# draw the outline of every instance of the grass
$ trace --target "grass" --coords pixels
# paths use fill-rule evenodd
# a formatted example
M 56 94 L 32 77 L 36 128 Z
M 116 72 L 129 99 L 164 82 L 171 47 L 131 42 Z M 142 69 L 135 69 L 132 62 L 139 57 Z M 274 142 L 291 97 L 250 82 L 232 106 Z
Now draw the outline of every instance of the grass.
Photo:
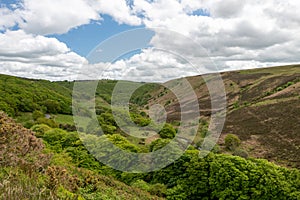
M 241 75 L 242 74 L 250 74 L 261 73 L 278 74 L 284 73 L 285 74 L 290 74 L 299 73 L 300 65 L 289 65 L 287 66 L 279 66 L 264 68 L 253 69 L 247 70 L 243 70 L 239 71 Z
M 71 115 L 58 114 L 54 116 L 55 121 L 60 124 L 68 124 L 72 125 L 76 124 L 74 122 L 73 116 Z
M 20 113 L 20 115 L 15 118 L 18 123 L 24 122 L 32 120 L 32 113 L 28 112 L 24 112 L 26 113 Z
M 268 100 L 270 99 L 263 101 L 261 101 L 251 105 L 252 106 L 259 106 L 270 105 L 275 104 L 281 102 L 286 102 L 294 99 L 296 100 L 299 98 L 297 97 L 290 97 L 286 98 L 276 99 L 272 99 Z

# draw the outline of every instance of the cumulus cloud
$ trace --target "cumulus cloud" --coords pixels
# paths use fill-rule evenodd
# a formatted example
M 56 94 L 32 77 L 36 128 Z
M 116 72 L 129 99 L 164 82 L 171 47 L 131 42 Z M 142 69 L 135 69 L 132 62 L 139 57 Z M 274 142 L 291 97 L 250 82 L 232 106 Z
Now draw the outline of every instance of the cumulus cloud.
M 148 49 L 143 49 L 141 53 L 135 55 L 130 58 L 125 59 L 121 59 L 113 63 L 99 63 L 90 65 L 86 68 L 81 69 L 79 79 L 102 79 L 129 80 L 140 82 L 164 82 L 168 80 L 180 77 L 190 76 L 199 74 L 199 68 L 197 68 L 190 63 L 185 60 L 182 56 L 161 49 L 153 48 L 146 48 Z
M 131 9 L 124 0 L 114 0 L 109 2 L 109 3 L 105 0 L 97 0 L 93 5 L 94 8 L 97 8 L 98 11 L 103 14 L 107 14 L 113 17 L 117 22 L 121 24 L 125 23 L 126 24 L 135 26 L 140 25 L 142 21 L 138 16 L 134 15 L 133 11 Z
M 3 5 L 0 9 L 0 31 L 17 25 L 28 33 L 45 35 L 54 34 L 61 34 L 66 33 L 73 28 L 88 24 L 92 21 L 102 21 L 101 14 L 107 14 L 112 16 L 114 20 L 121 24 L 124 23 L 135 26 L 140 25 L 142 20 L 133 13 L 126 1 L 122 0 L 115 0 L 108 2 L 104 0 L 45 0 L 41 1 L 37 0 L 22 0 L 15 4 L 16 9 L 10 9 Z
M 70 77 L 71 71 L 86 61 L 82 58 L 69 50 L 67 46 L 54 39 L 36 35 L 45 35 L 55 33 L 66 33 L 71 29 L 89 23 L 93 20 L 101 20 L 101 14 L 108 14 L 119 23 L 123 23 L 134 26 L 143 24 L 146 28 L 155 30 L 156 34 L 151 41 L 152 47 L 167 51 L 158 53 L 152 49 L 145 49 L 139 54 L 125 60 L 120 60 L 114 64 L 104 73 L 105 77 L 135 79 L 139 77 L 144 80 L 155 81 L 151 74 L 159 81 L 176 76 L 194 74 L 193 70 L 189 68 L 189 63 L 170 55 L 170 51 L 177 52 L 181 56 L 201 68 L 200 74 L 214 69 L 208 57 L 217 65 L 219 70 L 230 70 L 280 65 L 299 62 L 300 36 L 300 15 L 298 11 L 300 7 L 300 2 L 293 0 L 272 0 L 260 1 L 228 0 L 224 1 L 220 0 L 211 1 L 203 0 L 157 0 L 153 1 L 145 0 L 112 0 L 108 2 L 103 0 L 46 0 L 42 1 L 32 0 L 23 0 L 13 8 L 0 7 L 0 30 L 6 30 L 11 27 L 18 25 L 23 31 L 6 32 L 2 34 L 0 39 L 7 41 L 1 43 L 0 50 L 1 54 L 0 60 L 3 64 L 7 63 L 6 70 L 14 69 L 16 73 L 21 73 L 20 62 L 25 70 L 32 66 L 40 66 L 30 73 L 39 73 L 60 70 L 60 74 Z M 89 70 L 97 72 L 102 70 L 108 63 L 98 63 L 100 64 L 86 66 Z M 171 66 L 179 70 L 172 70 L 168 73 L 156 74 L 159 69 L 164 70 Z M 162 28 L 178 33 L 171 35 L 152 28 Z M 190 38 L 190 42 L 181 39 L 178 34 Z M 51 74 L 58 79 L 55 73 Z M 87 73 L 85 77 L 90 77 Z
M 244 9 L 246 2 L 245 0 L 226 0 L 226 2 L 221 0 L 209 1 L 200 0 L 204 4 L 202 4 L 204 8 L 208 9 L 212 17 L 227 18 L 231 18 L 238 17 L 243 11 L 244 13 Z
M 45 0 L 41 1 L 37 0 L 24 0 L 23 4 L 23 8 L 21 12 L 19 11 L 20 14 L 23 19 L 19 24 L 20 28 L 24 29 L 27 33 L 44 34 L 50 34 L 57 33 L 59 34 L 68 32 L 72 28 L 85 24 L 87 24 L 92 20 L 99 20 L 100 18 L 99 13 L 90 5 L 88 1 L 80 0 Z
M 14 11 L 9 9 L 5 7 L 0 7 L 0 30 L 4 30 L 10 27 L 12 27 L 16 25 L 17 21 L 21 20 L 20 19 L 20 18 Z
M 74 53 L 63 43 L 54 38 L 50 38 L 42 36 L 38 36 L 26 33 L 22 30 L 18 30 L 16 31 L 8 31 L 0 35 L 0 73 L 4 73 L 7 74 L 33 78 L 41 78 L 53 80 L 63 80 L 67 79 L 71 80 L 75 78 L 80 68 L 84 67 L 87 63 L 86 59 Z
M 299 47 L 300 14 L 296 11 L 300 9 L 300 3 L 292 0 L 284 1 L 275 0 L 261 1 L 245 1 L 231 0 L 223 1 L 219 0 L 213 1 L 200 0 L 166 1 L 159 0 L 152 2 L 144 0 L 136 0 L 135 8 L 137 12 L 144 16 L 143 20 L 147 28 L 159 27 L 172 30 L 191 38 L 205 49 L 212 60 L 218 65 L 219 69 L 228 70 L 250 68 L 256 67 L 271 66 L 299 62 Z M 189 45 L 174 45 L 175 37 L 165 37 L 161 34 L 157 34 L 153 44 L 162 48 L 166 48 L 170 49 L 172 44 L 178 50 L 189 55 L 193 55 L 193 48 L 188 48 Z M 200 14 L 193 14 L 196 10 L 201 10 Z M 167 14 L 159 16 L 159 12 Z M 169 2 L 169 7 L 164 5 Z M 194 55 L 196 59 L 200 55 Z

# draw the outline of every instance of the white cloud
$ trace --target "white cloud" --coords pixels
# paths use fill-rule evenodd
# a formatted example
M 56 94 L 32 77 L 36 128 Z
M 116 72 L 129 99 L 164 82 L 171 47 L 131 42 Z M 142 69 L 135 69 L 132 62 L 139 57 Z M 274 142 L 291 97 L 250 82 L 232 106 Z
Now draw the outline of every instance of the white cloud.
M 36 34 L 67 33 L 70 29 L 89 23 L 93 20 L 101 20 L 101 14 L 107 14 L 111 16 L 119 23 L 123 23 L 135 26 L 143 24 L 150 29 L 156 27 L 171 30 L 191 38 L 191 43 L 182 40 L 176 36 L 157 31 L 151 43 L 154 47 L 167 50 L 172 50 L 192 62 L 201 65 L 208 63 L 206 52 L 221 70 L 229 70 L 269 66 L 299 62 L 300 36 L 300 2 L 293 0 L 268 0 L 264 1 L 254 0 L 250 1 L 238 0 L 216 0 L 212 1 L 204 0 L 133 0 L 129 1 L 123 0 L 113 0 L 109 1 L 99 0 L 22 0 L 23 4 L 17 5 L 14 11 L 4 7 L 0 8 L 0 30 L 5 30 L 18 24 L 24 31 L 13 31 L 0 35 L 0 61 L 7 63 L 6 70 L 13 69 L 17 72 L 21 71 L 20 65 L 27 69 L 31 66 L 38 66 L 31 74 L 40 73 L 44 70 L 47 75 L 55 76 L 57 69 L 60 74 L 70 78 L 71 71 L 85 62 L 83 58 L 70 51 L 66 45 L 54 39 L 27 34 L 24 32 Z M 147 80 L 165 80 L 170 77 L 195 73 L 184 62 L 164 53 L 147 49 L 129 59 L 119 61 L 113 64 L 110 69 L 105 72 L 105 76 L 115 78 L 128 77 L 134 79 L 139 78 Z M 89 70 L 97 72 L 105 67 L 105 62 L 100 64 L 87 66 Z M 168 74 L 163 75 L 155 73 L 171 66 L 179 70 L 173 70 Z M 209 66 L 200 70 L 206 71 L 212 68 Z M 196 51 L 202 47 L 206 50 Z M 207 15 L 202 17 L 201 13 Z
M 105 14 L 111 15 L 117 23 L 125 23 L 131 25 L 141 25 L 141 19 L 133 14 L 131 9 L 124 0 L 115 0 L 108 2 L 105 0 L 32 0 L 23 0 L 18 4 L 17 9 L 11 10 L 3 6 L 0 10 L 0 30 L 17 25 L 28 33 L 41 34 L 41 35 L 58 34 L 66 33 L 73 28 L 75 28 L 85 24 L 89 24 L 92 20 L 99 21 L 102 19 L 100 15 Z
M 0 73 L 33 78 L 39 78 L 53 80 L 75 79 L 80 68 L 87 64 L 86 59 L 74 53 L 63 43 L 54 38 L 49 38 L 42 36 L 36 36 L 31 34 L 27 34 L 21 30 L 16 31 L 7 31 L 6 33 L 0 34 Z
M 102 63 L 97 64 L 92 66 L 80 74 L 94 74 L 90 77 L 93 79 L 102 78 L 107 78 L 119 80 L 131 80 L 141 82 L 163 82 L 171 79 L 199 74 L 199 69 L 195 68 L 185 60 L 179 55 L 159 49 L 153 48 L 144 49 L 140 54 L 135 55 L 128 59 L 123 59 L 119 60 L 112 64 Z
M 59 34 L 68 32 L 72 28 L 85 24 L 87 24 L 92 20 L 99 20 L 100 18 L 99 14 L 89 3 L 89 1 L 79 0 L 42 0 L 44 1 L 36 0 L 24 0 L 24 7 L 21 16 L 25 20 L 18 25 L 28 33 L 43 34 L 50 34 L 57 33 Z
M 20 18 L 16 11 L 11 10 L 5 7 L 0 7 L 0 30 L 4 30 L 11 27 L 15 26 L 16 24 L 20 19 Z
M 107 14 L 113 17 L 117 22 L 121 24 L 124 23 L 130 25 L 136 26 L 141 24 L 142 20 L 138 17 L 134 15 L 134 14 L 130 8 L 127 4 L 125 0 L 117 0 L 109 1 L 109 2 L 106 0 L 99 0 L 95 2 L 93 6 L 95 9 L 96 7 L 98 11 L 103 14 Z
M 244 10 L 246 2 L 245 0 L 226 0 L 226 2 L 221 0 L 209 1 L 201 0 L 203 7 L 209 10 L 212 17 L 221 18 L 232 18 L 240 16 L 241 13 L 245 11 Z
M 258 67 L 278 65 L 282 64 L 299 62 L 300 36 L 300 14 L 296 11 L 300 9 L 300 2 L 291 0 L 284 1 L 274 0 L 260 1 L 256 0 L 252 1 L 247 1 L 229 0 L 225 1 L 219 0 L 214 1 L 198 0 L 169 1 L 157 0 L 152 3 L 145 0 L 136 0 L 135 11 L 145 17 L 144 22 L 147 28 L 159 27 L 175 31 L 189 37 L 206 49 L 211 59 L 218 65 L 220 69 L 241 69 L 245 67 L 253 68 L 255 63 Z M 166 37 L 161 34 L 157 34 L 152 42 L 153 45 L 168 49 L 173 48 L 188 55 L 192 55 L 194 50 L 186 45 L 178 45 L 173 43 L 178 39 L 170 36 Z M 193 15 L 193 11 L 201 10 L 210 16 Z M 194 55 L 195 59 L 200 56 Z M 164 13 L 161 17 L 159 13 Z

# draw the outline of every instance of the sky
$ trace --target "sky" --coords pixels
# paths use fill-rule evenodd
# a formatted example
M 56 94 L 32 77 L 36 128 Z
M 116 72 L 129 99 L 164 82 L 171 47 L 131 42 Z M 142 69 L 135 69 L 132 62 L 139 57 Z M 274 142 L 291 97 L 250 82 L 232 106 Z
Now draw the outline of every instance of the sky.
M 300 1 L 292 0 L 212 0 L 107 0 L 0 0 L 0 73 L 17 76 L 50 80 L 54 81 L 63 80 L 74 80 L 84 73 L 84 79 L 95 78 L 123 79 L 138 81 L 161 82 L 175 78 L 212 72 L 257 68 L 299 63 L 300 57 Z M 141 40 L 142 35 L 136 35 L 138 29 L 143 29 L 149 34 L 144 41 L 145 47 L 129 52 L 119 51 L 129 49 L 131 43 Z M 91 58 L 97 51 L 100 58 L 104 52 L 114 55 L 118 52 L 124 53 L 110 60 L 100 59 L 97 64 Z M 125 32 L 127 31 L 120 40 L 112 40 Z

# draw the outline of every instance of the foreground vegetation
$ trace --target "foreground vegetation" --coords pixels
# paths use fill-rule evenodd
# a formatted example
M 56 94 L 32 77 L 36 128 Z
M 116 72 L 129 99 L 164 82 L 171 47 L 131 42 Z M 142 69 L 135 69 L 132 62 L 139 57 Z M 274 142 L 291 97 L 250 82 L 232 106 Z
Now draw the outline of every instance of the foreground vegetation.
M 300 199 L 300 171 L 293 169 L 288 169 L 274 165 L 265 160 L 253 159 L 246 159 L 236 156 L 212 153 L 201 159 L 200 151 L 191 146 L 182 157 L 173 164 L 158 171 L 142 174 L 133 174 L 117 171 L 106 166 L 97 161 L 85 148 L 76 132 L 70 132 L 57 128 L 52 128 L 43 124 L 32 126 L 33 132 L 17 124 L 3 113 L 0 113 L 0 135 L 3 139 L 0 145 L 1 152 L 0 179 L 2 199 L 16 199 L 20 197 L 31 199 L 156 199 L 160 197 L 170 199 Z M 107 136 L 111 142 L 125 150 L 139 152 L 139 148 L 118 133 Z
M 107 175 L 102 175 L 95 170 L 89 170 L 88 164 L 92 165 L 96 162 L 88 153 L 80 150 L 84 147 L 80 145 L 74 147 L 72 142 L 79 143 L 78 139 L 74 133 L 67 133 L 62 130 L 49 128 L 48 134 L 54 133 L 47 136 L 53 138 L 58 137 L 55 144 L 46 142 L 46 148 L 41 139 L 36 137 L 34 132 L 23 127 L 7 117 L 4 113 L 0 113 L 0 135 L 1 139 L 0 148 L 0 199 L 82 199 L 159 199 L 158 197 L 152 196 L 148 193 L 137 188 L 131 187 L 116 180 L 112 177 Z M 74 148 L 79 152 L 72 154 L 67 153 L 72 149 L 65 150 L 67 147 Z M 43 130 L 47 130 L 47 126 L 42 124 Z M 85 164 L 79 164 L 85 162 L 86 167 L 78 167 Z M 75 155 L 80 159 L 75 161 Z M 69 156 L 73 154 L 73 159 Z

